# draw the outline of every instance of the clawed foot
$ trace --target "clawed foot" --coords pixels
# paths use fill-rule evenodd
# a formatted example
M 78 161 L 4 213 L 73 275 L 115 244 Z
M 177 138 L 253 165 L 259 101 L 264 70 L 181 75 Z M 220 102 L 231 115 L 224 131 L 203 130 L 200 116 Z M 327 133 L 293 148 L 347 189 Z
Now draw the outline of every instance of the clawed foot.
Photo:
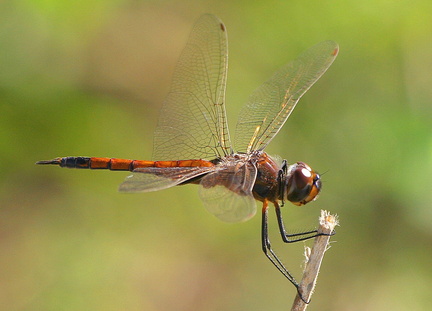
M 302 293 L 300 292 L 300 288 L 298 285 L 297 288 L 298 295 L 302 301 L 306 304 L 308 304 L 312 301 L 309 299 L 310 300 L 305 300 L 303 297 Z
M 336 230 L 334 230 L 330 233 L 318 233 L 319 236 L 332 236 L 336 234 Z

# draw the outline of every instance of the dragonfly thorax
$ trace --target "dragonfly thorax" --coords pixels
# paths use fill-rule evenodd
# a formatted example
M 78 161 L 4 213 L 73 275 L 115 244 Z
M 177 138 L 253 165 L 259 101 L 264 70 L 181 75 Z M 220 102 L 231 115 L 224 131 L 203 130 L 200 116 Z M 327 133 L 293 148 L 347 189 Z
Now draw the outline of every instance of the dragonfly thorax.
M 302 162 L 298 162 L 294 164 L 289 166 L 284 180 L 283 199 L 287 200 L 296 205 L 303 205 L 316 199 L 318 195 L 321 190 L 322 184 L 320 179 L 320 175 L 314 171 L 306 164 Z

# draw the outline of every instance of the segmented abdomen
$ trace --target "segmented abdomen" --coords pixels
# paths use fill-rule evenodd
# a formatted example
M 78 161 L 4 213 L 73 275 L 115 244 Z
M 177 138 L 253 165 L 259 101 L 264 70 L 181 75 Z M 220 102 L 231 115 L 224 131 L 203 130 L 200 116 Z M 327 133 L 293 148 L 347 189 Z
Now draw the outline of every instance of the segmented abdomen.
M 204 167 L 215 166 L 212 162 L 200 159 L 169 161 L 155 161 L 135 160 L 112 158 L 88 157 L 62 157 L 47 161 L 40 161 L 36 164 L 46 164 L 59 165 L 60 167 L 90 169 L 102 169 L 126 171 L 133 171 L 138 168 L 151 167 L 162 167 L 166 168 L 171 167 Z

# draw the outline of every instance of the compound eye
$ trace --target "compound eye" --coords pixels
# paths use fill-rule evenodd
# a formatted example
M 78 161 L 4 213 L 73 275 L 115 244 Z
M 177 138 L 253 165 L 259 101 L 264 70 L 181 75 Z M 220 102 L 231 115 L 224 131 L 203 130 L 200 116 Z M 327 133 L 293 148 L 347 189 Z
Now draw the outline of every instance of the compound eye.
M 321 189 L 321 183 L 319 175 L 316 173 L 308 166 L 305 163 L 299 162 L 294 165 L 290 171 L 288 179 L 287 189 L 287 199 L 293 203 L 297 205 L 302 205 L 307 203 L 315 199 L 319 193 Z

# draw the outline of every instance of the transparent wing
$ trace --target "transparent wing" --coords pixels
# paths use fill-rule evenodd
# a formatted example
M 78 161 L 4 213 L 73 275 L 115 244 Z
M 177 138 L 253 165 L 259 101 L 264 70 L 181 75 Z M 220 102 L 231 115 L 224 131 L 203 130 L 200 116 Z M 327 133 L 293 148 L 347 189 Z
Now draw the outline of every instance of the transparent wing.
M 234 166 L 225 166 L 221 169 L 207 175 L 202 178 L 200 185 L 199 195 L 205 206 L 208 211 L 223 221 L 231 223 L 245 221 L 255 215 L 256 211 L 256 204 L 252 193 L 252 189 L 256 179 L 257 171 L 256 167 L 248 161 L 242 164 Z
M 134 170 L 134 174 L 128 176 L 125 180 L 119 187 L 119 192 L 147 192 L 156 191 L 169 188 L 180 184 L 189 180 L 207 173 L 215 169 L 212 167 L 177 167 L 163 168 L 150 167 L 146 168 L 141 168 Z
M 279 69 L 272 77 L 256 90 L 251 95 L 246 105 L 241 111 L 236 130 L 236 142 L 235 146 L 238 151 L 247 152 L 254 150 L 263 150 L 279 131 L 291 113 L 298 101 L 311 86 L 320 78 L 333 62 L 337 55 L 338 51 L 338 44 L 332 41 L 326 41 L 318 44 L 307 50 L 292 62 Z
M 203 15 L 194 26 L 186 46 L 182 53 L 174 73 L 171 89 L 162 108 L 159 121 L 154 135 L 154 152 L 153 156 L 155 160 L 198 159 L 211 159 L 223 156 L 231 153 L 231 146 L 226 119 L 225 104 L 225 96 L 227 65 L 227 35 L 223 23 L 216 17 L 212 15 Z

